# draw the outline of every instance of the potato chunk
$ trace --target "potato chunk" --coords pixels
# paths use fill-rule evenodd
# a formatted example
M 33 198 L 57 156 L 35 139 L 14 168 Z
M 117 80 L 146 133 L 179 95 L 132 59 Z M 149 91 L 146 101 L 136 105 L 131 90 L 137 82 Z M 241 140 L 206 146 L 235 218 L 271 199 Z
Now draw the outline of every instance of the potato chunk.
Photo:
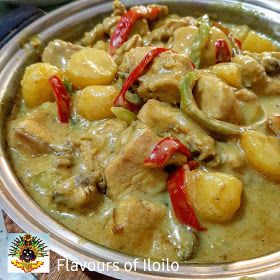
M 186 188 L 187 192 L 197 214 L 203 219 L 218 223 L 227 221 L 231 219 L 236 211 L 240 207 L 242 187 L 242 183 L 236 178 L 234 176 L 222 173 L 210 173 L 198 170 L 187 173 L 187 181 Z
M 174 50 L 176 52 L 181 52 L 188 51 L 190 50 L 195 39 L 197 34 L 198 28 L 195 26 L 185 26 L 177 29 L 174 33 L 174 39 L 172 43 L 172 50 Z
M 112 217 L 108 224 L 111 234 L 108 239 L 113 247 L 133 254 L 141 247 L 145 246 L 147 250 L 150 250 L 152 244 L 151 243 L 152 238 L 146 238 L 152 236 L 163 220 L 166 216 L 166 207 L 162 204 L 140 199 L 134 196 L 127 196 L 119 202 L 113 212 Z M 147 239 L 144 242 L 143 239 Z
M 194 96 L 199 108 L 209 117 L 224 121 L 238 124 L 242 122 L 243 117 L 241 114 L 240 106 L 237 99 L 234 94 L 235 89 L 231 87 L 220 79 L 213 75 L 206 75 L 202 74 L 197 82 L 194 94 Z
M 273 41 L 269 39 L 264 36 L 257 33 L 253 31 L 250 31 L 245 39 L 242 44 L 242 49 L 245 50 L 252 52 L 259 53 L 267 51 L 278 51 L 279 49 L 273 42 Z
M 111 111 L 111 108 L 113 105 L 114 100 L 118 93 L 114 86 L 89 86 L 84 89 L 78 93 L 76 101 L 77 103 L 77 108 L 80 115 L 89 120 L 97 120 L 112 117 L 113 115 Z
M 42 103 L 50 101 L 51 102 L 55 100 L 52 89 L 50 85 L 48 80 L 51 76 L 56 75 L 60 76 L 61 74 L 58 68 L 48 63 L 36 63 L 27 67 L 24 74 L 23 78 L 21 82 L 22 90 L 22 95 L 26 105 L 29 107 L 35 107 L 41 105 Z
M 241 145 L 245 152 L 246 159 L 253 169 L 254 169 L 270 179 L 277 180 L 275 181 L 280 181 L 280 141 L 276 138 L 269 136 L 267 136 L 261 133 L 256 131 L 251 130 L 243 133 L 241 137 Z
M 213 66 L 212 70 L 215 75 L 216 75 L 225 82 L 229 85 L 236 88 L 241 88 L 242 84 L 241 73 L 240 67 L 238 64 L 230 62 L 231 63 L 220 63 L 214 66 Z
M 108 53 L 103 50 L 95 49 L 91 48 L 87 48 L 74 53 L 70 58 L 67 65 L 66 74 L 69 80 L 77 87 L 82 89 L 88 86 L 95 85 L 105 85 L 111 83 L 113 80 L 117 71 L 117 67 L 115 63 Z

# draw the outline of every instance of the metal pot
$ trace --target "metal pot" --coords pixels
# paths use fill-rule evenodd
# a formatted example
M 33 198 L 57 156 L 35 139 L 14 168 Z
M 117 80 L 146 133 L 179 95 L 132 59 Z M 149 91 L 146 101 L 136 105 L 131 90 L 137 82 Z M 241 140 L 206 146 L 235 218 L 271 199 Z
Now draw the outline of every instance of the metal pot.
M 3 1 L 8 2 L 14 4 L 25 4 L 38 6 L 40 7 L 52 5 L 59 4 L 63 2 L 65 2 L 68 0 L 47 0 L 49 1 L 41 0 L 43 1 L 37 0 L 5 0 Z
M 108 14 L 111 10 L 112 3 L 105 0 L 81 0 L 65 6 L 41 18 L 25 29 L 10 41 L 0 52 L 0 145 L 0 202 L 1 206 L 13 220 L 27 232 L 49 232 L 51 237 L 51 249 L 64 257 L 82 264 L 92 262 L 98 267 L 97 263 L 118 261 L 121 270 L 115 272 L 112 266 L 108 265 L 109 270 L 100 272 L 123 279 L 239 279 L 243 276 L 257 277 L 259 279 L 280 280 L 280 252 L 250 260 L 232 263 L 228 264 L 226 271 L 223 264 L 217 265 L 200 265 L 190 264 L 180 265 L 180 269 L 176 272 L 161 271 L 157 272 L 144 272 L 144 263 L 140 262 L 137 266 L 137 271 L 124 271 L 124 262 L 133 262 L 134 258 L 90 242 L 80 242 L 81 238 L 76 234 L 63 227 L 45 213 L 29 196 L 19 182 L 6 156 L 5 127 L 5 121 L 11 110 L 19 85 L 24 68 L 39 58 L 38 51 L 27 42 L 33 35 L 38 35 L 43 44 L 56 37 L 70 39 L 78 36 L 95 23 L 99 21 L 101 17 Z M 200 15 L 207 12 L 212 18 L 217 18 L 223 21 L 241 24 L 247 24 L 256 30 L 270 35 L 276 39 L 280 40 L 280 3 L 276 1 L 247 1 L 225 0 L 221 2 L 217 0 L 168 0 L 128 0 L 124 3 L 129 5 L 153 3 L 163 3 L 168 5 L 172 11 L 182 15 Z

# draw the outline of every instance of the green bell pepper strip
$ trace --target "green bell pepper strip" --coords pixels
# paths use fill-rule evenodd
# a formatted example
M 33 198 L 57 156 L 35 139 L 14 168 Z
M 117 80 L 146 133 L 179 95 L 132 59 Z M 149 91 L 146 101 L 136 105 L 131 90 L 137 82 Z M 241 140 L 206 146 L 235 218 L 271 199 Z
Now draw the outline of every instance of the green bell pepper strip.
M 137 93 L 133 93 L 129 91 L 128 90 L 125 94 L 125 99 L 129 102 L 133 104 L 134 104 L 138 105 L 142 103 L 142 101 L 140 97 L 139 97 Z
M 121 120 L 124 121 L 130 125 L 133 121 L 137 119 L 137 116 L 135 114 L 128 110 L 122 107 L 112 107 L 111 110 L 112 112 L 115 116 L 116 117 Z
M 233 136 L 238 135 L 247 130 L 251 129 L 255 129 L 255 127 L 264 121 L 263 115 L 259 121 L 249 126 L 240 126 L 211 118 L 204 114 L 198 107 L 192 93 L 192 89 L 195 83 L 199 78 L 199 74 L 195 71 L 188 73 L 180 82 L 180 87 L 181 100 L 180 104 L 181 110 L 189 116 L 194 120 L 199 123 L 204 127 L 209 130 L 216 133 L 228 136 Z
M 71 96 L 75 94 L 75 89 L 74 91 L 73 85 L 70 81 L 65 78 L 63 79 L 63 83 L 66 89 Z
M 196 37 L 192 45 L 192 47 L 188 55 L 191 60 L 197 69 L 198 67 L 199 69 L 201 58 L 201 53 L 202 49 L 206 46 L 209 36 L 210 30 L 210 21 L 208 15 L 205 15 L 199 19 L 198 20 L 199 24 L 200 23 Z

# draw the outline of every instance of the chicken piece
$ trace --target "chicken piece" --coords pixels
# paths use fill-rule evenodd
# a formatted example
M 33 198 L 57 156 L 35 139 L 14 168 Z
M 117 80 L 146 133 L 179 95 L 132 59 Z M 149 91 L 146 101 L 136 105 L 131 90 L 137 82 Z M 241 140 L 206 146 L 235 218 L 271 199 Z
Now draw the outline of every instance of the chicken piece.
M 90 172 L 98 168 L 96 166 L 96 162 L 94 159 L 95 155 L 97 152 L 97 150 L 91 140 L 86 139 L 82 139 L 79 149 L 79 156 L 80 154 L 81 164 L 82 168 L 88 172 Z
M 53 194 L 53 201 L 61 206 L 65 206 L 71 209 L 78 209 L 85 206 L 96 207 L 102 200 L 103 195 L 100 193 L 98 193 L 98 185 L 104 183 L 104 180 L 100 172 L 94 172 L 93 173 L 81 174 L 76 175 L 56 186 L 56 190 Z
M 15 130 L 14 136 L 15 138 L 15 143 L 18 147 L 23 145 L 25 149 L 28 149 L 36 154 L 44 154 L 49 153 L 52 151 L 51 146 L 51 138 L 47 130 L 43 127 L 37 122 L 31 119 L 26 119 L 19 123 L 19 124 Z
M 132 36 L 136 35 L 138 35 L 142 38 L 143 38 L 149 34 L 150 32 L 148 20 L 144 18 L 137 20 L 133 26 L 131 32 L 129 34 L 129 40 Z
M 69 175 L 70 174 L 72 170 L 71 169 L 75 164 L 75 156 L 77 148 L 80 144 L 80 140 L 70 140 L 65 142 L 63 146 L 60 146 L 55 149 L 55 154 L 56 158 L 54 162 L 54 168 L 58 170 L 60 171 L 58 172 L 64 172 L 68 170 Z
M 126 53 L 125 54 L 122 61 L 121 65 L 119 66 L 118 73 L 121 77 L 125 78 L 129 77 L 128 76 L 135 67 L 138 66 L 141 61 L 146 55 L 147 53 L 153 49 L 153 47 L 138 47 L 132 49 Z
M 114 0 L 113 3 L 113 15 L 116 16 L 122 15 L 125 11 L 126 13 L 126 9 L 124 5 L 121 1 L 117 0 Z
M 257 85 L 253 87 L 254 92 L 255 92 L 260 95 L 280 95 L 280 78 L 278 77 L 267 77 L 267 81 L 258 87 Z
M 158 193 L 166 188 L 166 184 L 167 174 L 159 169 L 152 169 L 144 166 L 144 160 L 150 153 L 156 144 L 160 140 L 149 127 L 139 121 L 136 121 L 124 132 L 117 145 L 114 152 L 115 156 L 113 160 L 105 167 L 105 177 L 107 184 L 107 195 L 111 198 L 115 199 L 125 194 L 131 193 L 135 191 L 145 193 Z
M 270 55 L 265 55 L 262 59 L 262 63 L 264 67 L 267 74 L 272 75 L 279 74 L 280 72 L 280 60 L 274 57 L 269 54 Z
M 85 133 L 81 138 L 81 143 L 79 149 L 80 156 L 82 169 L 87 172 L 91 172 L 94 170 L 102 170 L 107 165 L 114 155 L 113 152 L 117 141 L 121 134 L 127 127 L 126 123 L 121 121 L 118 119 L 107 119 L 96 124 Z
M 270 129 L 276 136 L 280 137 L 280 115 L 276 115 L 272 116 L 267 119 L 267 123 Z
M 268 75 L 275 75 L 280 74 L 280 52 L 271 52 L 255 53 L 245 52 L 246 54 L 255 59 L 263 66 L 265 70 Z
M 175 19 L 171 18 L 166 20 L 165 23 L 158 28 L 154 29 L 147 37 L 145 40 L 145 45 L 149 45 L 154 42 L 162 41 L 166 41 L 175 34 L 173 33 L 175 32 L 180 28 L 185 27 L 183 26 L 193 25 L 195 24 L 195 20 L 193 18 L 189 17 L 184 17 L 186 18 Z
M 262 107 L 259 99 L 254 92 L 246 88 L 243 88 L 234 92 L 235 96 L 238 99 L 240 106 L 241 111 L 244 118 L 244 123 L 247 124 L 251 124 L 256 122 L 256 121 L 262 119 L 260 118 L 264 116 L 264 111 Z
M 110 36 L 114 27 L 115 27 L 120 19 L 120 17 L 119 15 L 115 16 L 113 15 L 109 17 L 107 17 L 105 18 L 102 23 L 97 24 L 91 31 L 85 33 L 84 36 L 81 41 L 82 46 L 92 46 L 99 40 L 104 39 L 107 34 L 107 36 L 109 35 Z
M 158 17 L 161 18 L 166 17 L 169 13 L 169 11 L 168 6 L 163 5 L 159 5 L 154 4 L 145 6 L 142 5 L 138 6 L 134 6 L 130 9 L 137 12 L 138 13 L 143 14 L 147 14 L 150 8 L 158 8 L 160 12 L 159 13 Z
M 64 152 L 58 155 L 55 163 L 55 167 L 58 168 L 69 168 L 73 166 L 74 164 L 74 158 L 72 152 Z
M 148 70 L 138 79 L 139 85 L 137 90 L 139 95 L 143 100 L 147 100 L 151 98 L 159 99 L 159 100 L 174 104 L 178 103 L 180 99 L 179 88 L 179 81 L 186 73 L 193 70 L 191 62 L 187 55 L 183 54 L 178 54 L 171 51 L 165 51 L 155 58 L 152 62 Z M 139 47 L 129 51 L 129 52 L 125 54 L 123 61 L 119 68 L 120 74 L 122 76 L 127 76 L 140 62 L 143 58 L 151 49 L 151 47 Z
M 143 42 L 141 36 L 137 34 L 135 34 L 119 48 L 116 51 L 115 56 L 114 54 L 114 59 L 117 65 L 120 65 L 123 59 L 125 53 L 129 51 L 134 48 L 138 47 L 142 47 L 143 46 Z
M 82 49 L 83 49 L 83 47 L 67 42 L 57 39 L 52 41 L 51 41 L 44 50 L 43 54 L 42 55 L 42 61 L 46 63 L 49 63 L 55 66 L 64 71 L 66 69 L 68 60 L 74 52 L 76 52 Z
M 179 87 L 179 83 L 182 77 L 188 72 L 194 70 L 191 62 L 187 55 L 183 54 L 178 54 L 171 51 L 167 51 L 162 53 L 157 57 L 153 61 L 148 71 L 143 75 L 139 79 L 140 85 L 139 83 L 138 94 L 144 101 L 153 98 L 173 104 L 179 103 L 180 99 Z
M 234 93 L 237 99 L 244 102 L 248 102 L 252 100 L 255 100 L 257 98 L 256 94 L 252 91 L 246 88 L 242 88 L 242 89 L 235 91 L 235 93 Z
M 106 42 L 102 40 L 98 40 L 93 46 L 94 49 L 103 50 L 107 52 L 109 47 L 109 42 Z
M 106 17 L 102 23 L 98 24 L 90 31 L 85 34 L 81 42 L 83 46 L 93 46 L 97 41 L 101 39 L 105 39 L 107 35 L 111 36 L 113 32 L 115 27 L 120 19 L 122 14 L 126 11 L 124 6 L 118 1 L 114 3 L 114 13 L 110 17 Z M 146 20 L 140 18 L 134 25 L 131 31 L 130 35 L 135 35 L 136 33 L 142 36 L 146 35 L 149 31 L 148 24 Z M 147 7 L 155 7 L 155 6 L 160 8 L 160 12 L 158 17 L 165 17 L 168 13 L 168 7 L 160 5 L 150 5 L 146 6 L 136 6 L 131 8 L 140 13 L 144 13 L 147 11 Z
M 229 170 L 235 170 L 241 168 L 243 168 L 245 164 L 245 156 L 243 151 L 236 143 L 228 142 L 217 142 L 217 155 L 220 159 L 220 165 L 222 165 L 222 167 L 227 169 L 223 171 L 229 172 L 227 171 Z M 221 168 L 220 166 L 218 167 Z
M 224 82 L 220 79 L 213 75 L 208 75 L 202 74 L 197 82 L 194 94 L 197 103 L 199 107 L 208 117 L 213 118 L 220 120 L 238 124 L 242 121 L 243 117 L 240 109 L 239 104 L 234 94 L 235 89 L 229 86 Z
M 248 88 L 252 88 L 254 84 L 265 83 L 266 79 L 266 74 L 263 66 L 259 63 L 253 58 L 248 55 L 236 55 L 236 56 L 232 58 L 232 61 L 240 65 L 241 66 L 242 82 L 244 86 Z
M 56 105 L 53 103 L 45 103 L 34 110 L 25 118 L 12 121 L 8 135 L 12 147 L 16 147 L 21 150 L 32 155 L 40 155 L 50 153 L 54 151 L 63 151 L 63 145 L 68 136 L 69 130 L 69 125 L 59 123 L 56 119 Z
M 154 130 L 155 133 L 160 136 L 165 136 L 170 134 L 179 139 L 189 147 L 191 151 L 199 153 L 199 159 L 201 160 L 205 159 L 209 157 L 213 157 L 216 153 L 215 148 L 215 143 L 214 139 L 207 134 L 205 130 L 204 130 L 191 119 L 183 113 L 180 109 L 172 107 L 169 104 L 155 100 L 151 99 L 145 103 L 145 104 L 141 109 L 138 114 L 138 118 L 144 123 Z
M 243 86 L 251 89 L 258 95 L 280 95 L 280 80 L 278 76 L 269 76 L 270 72 L 275 71 L 275 65 L 272 67 L 271 63 L 269 67 L 268 62 L 255 55 L 249 54 L 248 53 L 243 55 L 238 55 L 233 57 L 232 61 L 240 65 L 241 67 L 242 80 Z M 271 61 L 272 57 L 269 57 L 270 61 Z M 274 62 L 269 62 L 275 64 L 275 59 Z M 263 64 L 262 66 L 261 61 Z
M 116 246 L 124 251 L 132 252 L 136 251 L 140 244 L 142 245 L 144 243 L 142 241 L 145 236 L 151 236 L 155 230 L 160 224 L 166 214 L 166 208 L 163 204 L 152 202 L 146 200 L 142 200 L 134 196 L 130 196 L 120 201 L 120 202 L 116 208 L 114 209 L 112 219 L 108 226 L 112 227 L 111 232 L 112 236 L 111 241 Z
M 198 28 L 194 25 L 189 25 L 191 26 L 184 26 L 179 28 L 175 30 L 173 40 L 171 44 L 171 47 L 173 51 L 178 52 L 184 52 L 189 53 L 190 50 L 195 39 L 197 35 Z
M 125 12 L 125 7 L 120 4 L 117 1 L 114 5 L 115 9 L 113 15 L 110 16 L 105 18 L 102 23 L 98 24 L 90 31 L 85 33 L 85 34 L 81 42 L 83 46 L 93 46 L 98 40 L 107 38 L 105 37 L 107 36 L 111 36 L 115 27 L 119 21 L 121 17 L 121 14 Z M 147 24 L 146 20 L 141 19 L 136 23 L 131 31 L 130 35 L 134 35 L 139 32 L 139 36 L 143 36 L 149 32 L 148 24 Z M 168 8 L 165 6 L 157 6 L 161 8 L 160 16 L 164 16 L 168 12 Z M 133 9 L 138 10 L 141 12 L 141 9 L 146 8 L 142 6 L 137 6 L 139 7 L 133 7 Z
M 145 103 L 141 109 L 138 114 L 138 119 L 149 126 L 158 136 L 163 136 L 171 130 L 177 131 L 184 134 L 188 134 L 190 130 L 188 123 L 185 116 L 182 111 L 176 108 L 170 106 L 169 104 L 152 99 L 150 99 Z

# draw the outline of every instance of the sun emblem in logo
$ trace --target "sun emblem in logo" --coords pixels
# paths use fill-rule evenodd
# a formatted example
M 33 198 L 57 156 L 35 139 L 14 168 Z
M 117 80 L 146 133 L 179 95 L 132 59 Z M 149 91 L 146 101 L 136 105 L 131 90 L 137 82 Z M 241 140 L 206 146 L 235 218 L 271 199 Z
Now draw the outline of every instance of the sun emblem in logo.
M 25 234 L 24 236 L 20 236 L 13 241 L 9 249 L 9 256 L 12 256 L 18 258 L 17 260 L 12 260 L 11 263 L 15 266 L 21 269 L 25 272 L 30 272 L 38 268 L 45 263 L 42 261 L 38 261 L 37 258 L 42 257 L 48 256 L 48 252 L 46 249 L 45 243 L 39 238 L 37 236 L 33 236 L 29 234 Z

